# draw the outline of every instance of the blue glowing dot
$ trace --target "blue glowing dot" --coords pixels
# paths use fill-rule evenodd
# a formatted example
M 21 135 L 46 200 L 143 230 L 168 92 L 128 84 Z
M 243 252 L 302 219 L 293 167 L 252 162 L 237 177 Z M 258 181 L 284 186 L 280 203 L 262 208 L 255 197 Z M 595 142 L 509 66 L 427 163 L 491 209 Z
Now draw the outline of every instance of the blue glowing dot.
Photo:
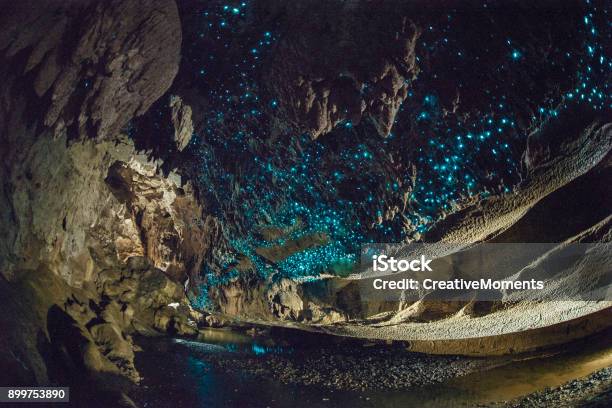
M 558 66 L 575 85 L 560 89 L 561 100 L 554 95 L 542 100 L 527 101 L 527 107 L 536 111 L 532 124 L 514 112 L 516 94 L 510 89 L 520 72 L 510 73 L 510 82 L 482 90 L 490 99 L 482 101 L 481 114 L 465 119 L 446 113 L 437 102 L 438 93 L 420 78 L 404 80 L 409 95 L 393 128 L 394 141 L 388 138 L 334 150 L 325 143 L 313 143 L 308 136 L 298 142 L 300 148 L 284 159 L 262 152 L 259 140 L 278 101 L 256 96 L 267 94 L 259 86 L 258 69 L 275 37 L 270 27 L 261 27 L 256 37 L 245 36 L 239 24 L 232 24 L 247 12 L 246 3 L 235 2 L 197 15 L 204 19 L 200 32 L 195 33 L 197 45 L 212 43 L 211 53 L 204 53 L 196 46 L 186 58 L 193 62 L 195 81 L 214 102 L 208 113 L 207 126 L 202 130 L 201 179 L 203 190 L 210 193 L 217 213 L 230 229 L 235 225 L 245 233 L 228 232 L 229 244 L 235 251 L 248 257 L 262 278 L 278 272 L 284 277 L 315 276 L 339 261 L 354 261 L 353 247 L 368 241 L 402 239 L 411 233 L 403 230 L 398 217 L 371 228 L 370 223 L 375 214 L 384 216 L 388 196 L 381 197 L 380 191 L 372 191 L 363 183 L 352 183 L 351 188 L 362 193 L 364 197 L 339 199 L 338 186 L 357 174 L 369 183 L 384 186 L 383 190 L 394 199 L 409 189 L 411 206 L 403 215 L 414 224 L 416 232 L 425 232 L 452 203 L 467 196 L 479 196 L 511 191 L 516 175 L 515 153 L 509 144 L 519 144 L 526 126 L 538 126 L 554 117 L 570 104 L 591 101 L 593 109 L 609 108 L 609 86 L 595 83 L 611 66 L 602 54 L 605 50 L 594 30 L 592 14 L 585 19 L 586 27 L 578 19 L 582 53 L 561 46 L 553 51 L 550 64 L 578 64 L 572 80 L 566 66 Z M 285 227 L 300 225 L 287 239 L 293 239 L 315 231 L 329 234 L 329 244 L 299 252 L 274 267 L 255 254 L 254 248 L 274 244 L 250 233 L 259 222 Z M 455 40 L 450 25 L 435 27 L 435 40 L 426 38 L 427 52 L 436 53 L 436 47 L 445 48 L 443 54 L 471 56 L 475 65 L 497 49 L 482 47 L 482 55 L 474 55 L 475 49 L 464 55 L 456 48 L 447 49 Z M 531 58 L 532 54 L 510 39 L 500 38 L 502 49 L 497 73 L 502 75 Z M 418 148 L 416 178 L 399 148 L 407 131 L 402 120 L 407 117 L 425 144 Z M 378 160 L 385 161 L 387 148 L 398 155 L 398 170 L 390 179 L 369 172 L 374 151 Z M 218 168 L 219 157 L 224 158 L 230 152 L 241 160 L 240 175 Z M 232 267 L 233 259 L 226 259 L 221 263 L 228 272 L 221 276 L 209 275 L 207 285 L 222 284 L 238 274 Z M 482 173 L 479 161 L 484 156 L 495 163 L 499 174 Z M 345 119 L 339 126 L 340 139 L 353 136 L 345 128 L 358 127 Z M 338 171 L 329 171 L 329 166 L 319 166 L 331 156 L 338 161 Z M 228 56 L 225 52 L 236 45 L 240 51 Z M 432 67 L 431 78 L 443 75 Z M 226 218 L 242 212 L 243 219 Z M 366 83 L 359 92 L 371 92 Z M 274 243 L 282 245 L 287 241 L 281 237 Z M 287 135 L 287 140 L 294 140 L 301 135 Z M 502 175 L 511 174 L 509 179 L 501 180 Z

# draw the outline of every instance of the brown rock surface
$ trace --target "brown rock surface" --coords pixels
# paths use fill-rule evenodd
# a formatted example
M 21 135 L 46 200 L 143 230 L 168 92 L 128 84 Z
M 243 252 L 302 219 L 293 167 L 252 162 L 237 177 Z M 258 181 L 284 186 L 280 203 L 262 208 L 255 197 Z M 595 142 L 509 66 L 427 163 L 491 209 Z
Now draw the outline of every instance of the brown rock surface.
M 133 363 L 135 350 L 131 334 L 196 333 L 195 322 L 201 316 L 190 309 L 183 285 L 197 271 L 210 243 L 206 230 L 215 227 L 196 200 L 193 188 L 174 172 L 162 173 L 161 164 L 136 151 L 133 141 L 120 132 L 129 120 L 143 112 L 168 89 L 178 69 L 181 32 L 176 4 L 170 0 L 147 2 L 129 1 L 43 2 L 2 2 L 0 38 L 0 71 L 5 81 L 0 91 L 0 152 L 2 156 L 0 200 L 0 288 L 3 313 L 0 319 L 1 366 L 16 367 L 11 382 L 25 385 L 79 382 L 100 379 L 100 375 L 140 380 Z
M 409 17 L 398 13 L 397 7 L 382 6 L 373 15 L 365 2 L 321 2 L 293 4 L 287 8 L 289 32 L 279 45 L 269 66 L 269 82 L 278 98 L 279 106 L 286 110 L 287 119 L 303 131 L 315 138 L 330 131 L 339 123 L 348 121 L 355 125 L 364 119 L 371 120 L 379 134 L 384 137 L 389 134 L 397 113 L 408 93 L 410 81 L 416 76 L 415 45 L 419 35 L 419 30 Z
M 52 1 L 42 3 L 37 1 L 3 2 L 2 32 L 0 36 L 0 49 L 13 67 L 7 69 L 28 80 L 28 84 L 13 84 L 13 90 L 22 85 L 31 97 L 30 103 L 36 105 L 36 98 L 43 103 L 35 107 L 45 126 L 52 128 L 56 135 L 67 127 L 73 136 L 84 138 L 114 136 L 128 120 L 137 115 L 143 114 L 154 101 L 161 96 L 170 85 L 178 69 L 181 35 L 178 9 L 172 0 L 155 0 L 146 4 L 134 0 L 124 1 L 114 0 L 109 2 L 91 1 L 74 2 Z
M 184 103 L 180 97 L 173 95 L 170 99 L 171 118 L 175 131 L 174 138 L 178 151 L 184 150 L 191 140 L 194 130 L 192 119 L 192 110 L 190 106 Z

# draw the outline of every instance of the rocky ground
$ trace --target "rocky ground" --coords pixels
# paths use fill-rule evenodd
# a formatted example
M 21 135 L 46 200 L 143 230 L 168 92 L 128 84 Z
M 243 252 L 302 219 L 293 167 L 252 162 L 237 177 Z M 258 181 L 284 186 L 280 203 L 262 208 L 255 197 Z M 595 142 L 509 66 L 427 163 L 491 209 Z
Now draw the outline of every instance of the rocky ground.
M 278 332 L 255 335 L 250 329 L 239 343 L 230 343 L 227 337 L 222 341 L 203 342 L 190 340 L 138 339 L 145 351 L 136 360 L 144 375 L 143 386 L 135 395 L 140 402 L 152 402 L 152 406 L 163 406 L 164 402 L 176 398 L 194 404 L 210 401 L 212 407 L 219 403 L 217 399 L 208 400 L 201 394 L 209 392 L 208 384 L 219 384 L 215 392 L 225 396 L 219 401 L 247 401 L 249 406 L 287 406 L 287 400 L 295 399 L 294 406 L 360 407 L 431 406 L 545 407 L 552 404 L 562 406 L 606 406 L 610 399 L 611 369 L 607 368 L 555 388 L 550 388 L 512 400 L 504 401 L 502 395 L 518 395 L 537 388 L 529 381 L 533 378 L 534 360 L 528 356 L 490 359 L 430 355 L 408 352 L 402 343 L 371 343 L 302 333 L 303 341 L 296 344 L 291 336 L 279 338 Z M 566 370 L 580 369 L 582 363 L 574 358 L 586 343 L 575 343 L 573 352 L 556 355 L 551 351 L 538 355 L 537 371 L 543 365 L 549 367 L 552 382 L 557 374 L 567 376 Z M 605 337 L 598 336 L 589 341 L 594 348 L 605 347 Z M 487 377 L 492 377 L 492 385 L 502 387 L 498 392 L 487 388 Z M 168 377 L 178 378 L 181 385 L 167 385 Z M 165 392 L 174 395 L 169 400 Z M 511 388 L 508 394 L 503 387 Z M 485 404 L 477 401 L 492 401 Z
M 478 359 L 453 356 L 449 357 L 430 356 L 406 352 L 405 348 L 372 346 L 368 347 L 354 347 L 344 346 L 322 348 L 315 350 L 303 350 L 288 354 L 277 354 L 271 353 L 263 357 L 225 356 L 211 361 L 215 366 L 230 373 L 242 373 L 263 378 L 273 378 L 285 384 L 307 385 L 318 386 L 340 390 L 396 390 L 442 382 L 446 380 L 503 364 L 504 359 Z
M 555 406 L 556 407 L 587 407 L 592 408 L 609 406 L 612 395 L 612 366 L 598 371 L 584 378 L 572 380 L 572 381 L 559 387 L 546 389 L 513 401 L 497 404 L 494 406 L 505 407 L 531 407 L 535 408 Z

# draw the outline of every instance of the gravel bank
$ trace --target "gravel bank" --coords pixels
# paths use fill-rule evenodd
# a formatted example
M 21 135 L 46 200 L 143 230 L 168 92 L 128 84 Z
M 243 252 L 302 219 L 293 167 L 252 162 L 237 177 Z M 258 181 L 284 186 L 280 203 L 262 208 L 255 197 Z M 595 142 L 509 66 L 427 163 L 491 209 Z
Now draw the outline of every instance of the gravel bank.
M 530 407 L 528 408 L 561 407 L 582 407 L 586 408 L 607 407 L 612 406 L 612 366 L 598 371 L 584 378 L 573 380 L 559 387 L 546 389 L 526 396 L 516 400 L 496 404 L 495 407 L 519 408 Z
M 376 346 L 352 348 L 337 346 L 314 351 L 299 351 L 283 354 L 270 354 L 263 356 L 223 355 L 211 360 L 215 367 L 230 373 L 239 373 L 270 378 L 285 384 L 312 385 L 341 390 L 393 390 L 436 383 L 503 364 L 503 359 L 483 359 L 452 356 L 432 356 L 408 352 L 400 347 L 380 348 Z

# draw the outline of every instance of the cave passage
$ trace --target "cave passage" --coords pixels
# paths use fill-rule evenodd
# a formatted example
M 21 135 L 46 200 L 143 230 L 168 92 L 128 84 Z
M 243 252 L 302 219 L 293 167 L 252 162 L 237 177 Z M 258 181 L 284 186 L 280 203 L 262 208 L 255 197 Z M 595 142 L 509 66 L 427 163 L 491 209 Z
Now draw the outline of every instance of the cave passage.
M 222 284 L 251 268 L 261 277 L 273 275 L 302 279 L 328 272 L 339 275 L 350 272 L 362 244 L 419 239 L 435 221 L 464 204 L 494 194 L 510 194 L 524 176 L 520 156 L 530 133 L 567 117 L 611 110 L 609 82 L 611 70 L 609 13 L 603 2 L 584 1 L 528 7 L 517 3 L 485 3 L 414 12 L 421 31 L 415 50 L 419 74 L 409 82 L 409 92 L 397 114 L 389 137 L 379 137 L 368 120 L 355 124 L 348 119 L 314 141 L 308 134 L 297 134 L 290 126 L 280 127 L 274 118 L 283 108 L 261 74 L 290 29 L 280 16 L 262 18 L 256 2 L 213 2 L 194 9 L 184 23 L 183 58 L 179 78 L 188 85 L 192 100 L 198 100 L 195 135 L 189 148 L 196 156 L 194 171 L 211 210 L 222 222 L 230 251 L 204 270 L 201 295 L 195 304 L 206 305 L 206 286 Z M 366 82 L 360 92 L 370 92 Z

